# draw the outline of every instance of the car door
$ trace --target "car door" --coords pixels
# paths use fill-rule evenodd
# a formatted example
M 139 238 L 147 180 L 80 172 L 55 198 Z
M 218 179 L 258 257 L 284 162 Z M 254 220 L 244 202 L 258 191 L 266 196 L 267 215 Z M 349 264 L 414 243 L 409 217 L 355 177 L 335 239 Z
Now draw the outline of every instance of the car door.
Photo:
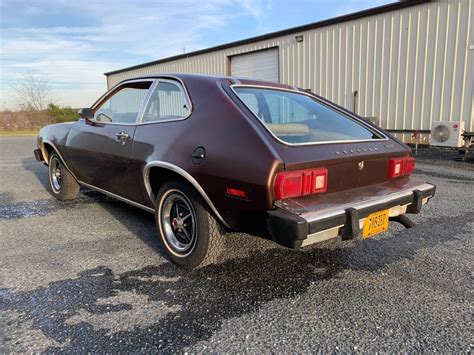
M 143 193 L 143 204 L 152 207 L 153 203 L 150 198 L 145 182 L 147 178 L 143 176 L 145 165 L 152 161 L 158 161 L 181 165 L 185 165 L 184 161 L 188 161 L 192 150 L 187 154 L 182 152 L 187 152 L 187 138 L 192 132 L 186 130 L 186 125 L 180 124 L 190 116 L 192 111 L 192 103 L 183 86 L 178 80 L 159 78 L 155 83 L 147 100 L 147 104 L 135 133 L 133 151 L 132 169 L 135 173 L 137 183 Z
M 107 95 L 93 107 L 94 119 L 88 121 L 81 119 L 71 128 L 67 142 L 69 161 L 77 177 L 81 182 L 106 191 L 134 201 L 141 200 L 141 196 L 130 169 L 131 152 L 138 120 L 154 80 L 132 80 L 123 84 Z

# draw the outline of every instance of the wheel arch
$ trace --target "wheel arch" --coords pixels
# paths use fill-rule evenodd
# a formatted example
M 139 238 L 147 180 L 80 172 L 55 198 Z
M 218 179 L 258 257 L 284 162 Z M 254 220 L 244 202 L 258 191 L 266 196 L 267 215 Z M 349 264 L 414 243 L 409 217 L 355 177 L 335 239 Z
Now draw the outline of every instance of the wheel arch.
M 192 185 L 194 188 L 200 195 L 217 218 L 228 228 L 230 228 L 227 222 L 223 218 L 218 211 L 207 194 L 197 181 L 187 172 L 183 169 L 173 164 L 161 161 L 153 161 L 146 164 L 143 174 L 145 187 L 148 195 L 154 204 L 156 195 L 162 183 L 168 178 L 173 177 L 178 177 L 184 181 Z M 161 171 L 167 174 L 163 177 L 159 176 L 157 182 L 157 173 Z
M 78 182 L 77 178 L 71 169 L 69 167 L 61 154 L 56 147 L 51 141 L 47 140 L 43 140 L 41 143 L 41 147 L 40 148 L 43 155 L 45 164 L 48 165 L 49 161 L 50 154 L 54 153 L 53 152 L 57 154 L 62 163 L 65 167 Z
M 53 145 L 48 142 L 43 142 L 40 147 L 42 155 L 44 159 L 45 164 L 48 165 L 51 152 L 55 151 L 55 149 Z

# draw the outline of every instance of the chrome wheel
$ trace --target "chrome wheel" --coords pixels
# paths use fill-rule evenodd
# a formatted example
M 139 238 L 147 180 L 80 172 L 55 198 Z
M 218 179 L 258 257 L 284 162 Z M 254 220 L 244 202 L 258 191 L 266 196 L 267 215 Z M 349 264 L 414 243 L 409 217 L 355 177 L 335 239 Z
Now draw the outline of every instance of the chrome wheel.
M 59 192 L 61 190 L 62 182 L 62 169 L 60 161 L 55 157 L 54 156 L 51 160 L 50 165 L 51 163 L 50 172 L 50 177 L 51 185 L 53 189 L 55 192 Z
M 178 190 L 169 190 L 162 199 L 160 211 L 160 220 L 165 241 L 173 252 L 180 256 L 185 256 L 191 253 L 196 243 L 197 228 L 196 219 L 196 214 L 193 206 L 189 199 Z

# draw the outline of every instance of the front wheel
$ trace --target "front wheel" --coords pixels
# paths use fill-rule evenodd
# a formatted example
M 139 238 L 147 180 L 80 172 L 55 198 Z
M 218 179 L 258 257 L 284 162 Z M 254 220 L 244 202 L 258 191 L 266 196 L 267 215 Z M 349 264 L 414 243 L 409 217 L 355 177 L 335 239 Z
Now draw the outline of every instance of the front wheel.
M 48 169 L 49 180 L 51 188 L 53 195 L 59 200 L 72 200 L 76 198 L 78 194 L 80 189 L 79 185 L 71 173 L 67 170 L 57 154 L 53 153 L 49 156 Z
M 187 269 L 193 269 L 197 267 L 212 264 L 218 260 L 223 248 L 223 239 L 224 229 L 209 211 L 206 204 L 194 188 L 183 182 L 165 182 L 157 194 L 156 222 L 160 239 L 167 253 L 173 262 Z

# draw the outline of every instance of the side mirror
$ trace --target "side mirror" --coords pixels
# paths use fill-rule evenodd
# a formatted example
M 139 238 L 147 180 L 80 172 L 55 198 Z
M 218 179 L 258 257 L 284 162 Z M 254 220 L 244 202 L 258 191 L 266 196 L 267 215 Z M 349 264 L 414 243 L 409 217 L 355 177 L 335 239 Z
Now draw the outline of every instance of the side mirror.
M 92 120 L 94 117 L 94 113 L 92 109 L 90 108 L 81 108 L 78 112 L 79 116 L 87 121 Z

